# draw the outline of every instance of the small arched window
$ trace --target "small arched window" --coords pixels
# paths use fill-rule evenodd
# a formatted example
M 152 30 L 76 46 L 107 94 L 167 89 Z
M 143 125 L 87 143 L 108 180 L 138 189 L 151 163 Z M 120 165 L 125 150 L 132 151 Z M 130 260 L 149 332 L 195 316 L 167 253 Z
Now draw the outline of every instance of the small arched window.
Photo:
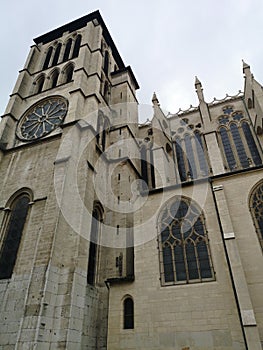
M 56 48 L 52 63 L 52 67 L 53 66 L 57 65 L 59 58 L 62 44 L 61 46 L 61 43 L 59 43 Z
M 53 88 L 57 86 L 58 79 L 59 75 L 59 71 L 60 70 L 56 69 L 52 72 L 51 77 L 51 88 Z
M 18 251 L 22 235 L 28 212 L 30 199 L 28 194 L 22 194 L 15 199 L 11 205 L 10 210 L 6 215 L 4 219 L 4 223 L 5 229 L 4 238 L 0 252 L 0 279 L 6 279 L 11 277 L 16 261 Z
M 66 45 L 63 57 L 63 62 L 67 61 L 69 58 L 71 48 L 72 44 L 72 40 L 73 39 L 69 38 L 66 44 Z
M 35 89 L 34 87 L 35 93 L 38 93 L 42 92 L 45 79 L 45 77 L 42 73 L 37 79 L 35 83 Z
M 53 50 L 53 49 L 52 45 L 48 50 L 46 56 L 43 67 L 43 70 L 48 68 L 50 61 Z
M 132 298 L 131 297 L 127 297 L 124 299 L 123 306 L 123 322 L 124 320 L 123 328 L 126 329 L 134 329 L 134 303 Z
M 199 207 L 188 198 L 176 197 L 163 207 L 158 219 L 159 241 L 161 280 L 163 285 L 170 284 L 201 282 L 214 279 L 213 271 L 204 217 Z
M 250 210 L 258 238 L 262 249 L 263 249 L 263 182 L 261 181 L 254 189 L 250 197 L 250 201 L 249 206 L 250 204 Z
M 67 83 L 71 81 L 73 76 L 74 67 L 73 64 L 70 64 L 66 67 L 65 72 L 65 83 Z
M 72 58 L 74 58 L 78 57 L 81 43 L 81 35 L 78 35 L 75 41 L 74 47 L 73 49 Z
M 247 101 L 248 109 L 254 108 L 253 107 L 253 103 L 251 98 L 248 98 L 248 103 Z
M 99 235 L 100 231 L 100 225 L 102 220 L 103 210 L 102 212 L 102 207 L 100 205 L 96 205 L 93 210 L 92 215 L 91 231 L 90 236 L 89 258 L 88 263 L 88 267 L 87 280 L 88 284 L 93 285 L 95 284 L 96 271 L 98 248 Z

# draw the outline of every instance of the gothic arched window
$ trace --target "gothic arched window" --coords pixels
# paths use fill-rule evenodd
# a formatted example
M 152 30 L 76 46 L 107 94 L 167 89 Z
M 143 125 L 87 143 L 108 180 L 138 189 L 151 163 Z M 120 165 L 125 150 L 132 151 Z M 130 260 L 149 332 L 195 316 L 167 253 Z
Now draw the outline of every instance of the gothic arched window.
M 74 58 L 78 57 L 81 43 L 81 35 L 78 35 L 75 41 L 74 47 L 73 49 L 72 58 Z
M 260 182 L 254 189 L 250 198 L 250 210 L 256 230 L 258 237 L 260 243 L 263 250 L 263 182 Z
M 60 70 L 56 69 L 51 73 L 51 88 L 53 88 L 57 86 L 58 79 L 59 75 L 59 71 Z
M 97 256 L 98 252 L 97 252 L 100 229 L 100 224 L 102 220 L 103 211 L 100 205 L 96 205 L 93 210 L 92 215 L 91 231 L 90 236 L 89 258 L 88 263 L 88 267 L 87 280 L 88 284 L 93 285 L 95 284 L 96 270 L 97 260 Z
M 28 193 L 23 193 L 12 202 L 10 209 L 7 213 L 4 219 L 4 227 L 3 242 L 0 251 L 0 279 L 6 279 L 11 277 L 16 261 L 18 251 L 22 235 L 23 229 L 25 224 L 29 206 L 30 199 Z
M 45 79 L 45 78 L 44 74 L 41 74 L 36 80 L 34 84 L 35 85 L 34 90 L 35 93 L 39 93 L 42 92 Z
M 229 108 L 224 110 L 225 115 L 221 116 L 218 120 L 220 125 L 218 130 L 219 136 L 219 141 L 221 146 L 221 150 L 224 155 L 227 164 L 225 166 L 227 169 L 232 170 L 238 169 L 247 168 L 254 165 L 259 165 L 262 163 L 260 154 L 250 126 L 248 122 L 241 112 L 234 112 L 233 114 L 233 109 L 229 107 Z
M 56 48 L 52 63 L 52 67 L 53 66 L 57 65 L 59 58 L 62 44 L 60 43 L 59 43 Z
M 207 235 L 204 216 L 198 206 L 188 198 L 180 197 L 176 197 L 163 207 L 158 219 L 160 261 L 161 279 L 163 285 L 176 284 L 181 284 L 206 281 L 207 280 L 213 280 L 214 276 Z
M 69 58 L 71 48 L 72 44 L 72 40 L 73 39 L 69 38 L 66 44 L 66 45 L 63 57 L 63 62 L 67 61 Z
M 195 179 L 202 177 L 208 176 L 209 170 L 206 150 L 202 135 L 199 131 L 191 132 L 190 134 L 188 130 L 185 134 L 183 128 L 183 127 L 177 129 L 180 131 L 181 128 L 181 135 L 176 135 L 174 139 L 174 144 L 178 170 L 180 181 L 185 182 L 183 181 Z
M 48 50 L 46 56 L 43 66 L 43 70 L 48 68 L 50 61 L 53 50 L 53 49 L 52 45 Z
M 65 83 L 69 83 L 72 79 L 74 70 L 74 66 L 71 62 L 70 64 L 68 64 L 64 70 L 64 81 Z
M 123 327 L 125 329 L 133 329 L 134 327 L 134 303 L 132 298 L 131 297 L 127 297 L 124 299 L 123 306 L 123 322 L 124 320 Z

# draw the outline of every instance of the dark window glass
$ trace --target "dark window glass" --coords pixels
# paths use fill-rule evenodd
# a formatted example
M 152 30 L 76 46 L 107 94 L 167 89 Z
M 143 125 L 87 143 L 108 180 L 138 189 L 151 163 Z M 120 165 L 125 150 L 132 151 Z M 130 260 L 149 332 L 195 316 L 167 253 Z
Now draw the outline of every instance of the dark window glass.
M 124 329 L 133 329 L 134 327 L 134 304 L 132 299 L 130 298 L 126 298 L 124 301 Z
M 242 167 L 245 168 L 249 166 L 248 158 L 239 132 L 238 128 L 236 124 L 232 123 L 230 126 L 231 133 L 234 141 L 239 159 L 240 162 Z
M 66 72 L 66 80 L 65 82 L 67 83 L 71 81 L 72 80 L 74 68 L 72 64 L 70 64 L 67 68 L 65 74 Z
M 69 58 L 69 56 L 71 48 L 72 43 L 72 39 L 70 39 L 72 38 L 68 39 L 65 49 L 63 57 L 63 62 L 67 61 Z
M 53 51 L 53 47 L 49 47 L 48 52 L 47 52 L 43 67 L 43 70 L 47 68 L 48 68 L 50 61 L 51 56 Z
M 99 225 L 99 214 L 97 209 L 96 208 L 93 212 L 92 223 L 91 228 L 90 241 L 89 256 L 88 267 L 88 271 L 87 280 L 88 284 L 94 285 L 95 281 L 96 270 L 97 250 L 98 237 Z
M 28 211 L 29 199 L 27 195 L 21 195 L 14 203 L 9 214 L 9 220 L 8 220 L 6 232 L 3 244 L 1 248 L 0 257 L 0 279 L 10 278 L 12 274 L 14 268 L 21 239 L 23 230 L 27 215 Z
M 212 279 L 213 275 L 212 268 L 212 264 L 209 252 L 208 241 L 204 224 L 204 220 L 202 215 L 197 207 L 186 199 L 180 200 L 178 199 L 171 204 L 168 209 L 164 210 L 159 226 L 161 230 L 160 240 L 162 256 L 163 274 L 162 280 L 168 284 L 179 282 L 189 283 L 192 281 L 201 281 L 204 279 Z
M 141 150 L 141 171 L 143 183 L 142 184 L 144 190 L 148 189 L 147 188 L 148 180 L 148 172 L 146 156 L 146 148 L 143 146 Z
M 221 128 L 220 127 L 219 132 L 224 150 L 225 155 L 228 165 L 229 169 L 232 170 L 236 168 L 236 161 L 233 152 L 230 142 L 227 130 L 225 128 Z
M 57 85 L 59 74 L 58 70 L 55 70 L 52 75 L 51 80 L 52 80 L 52 84 L 51 87 L 53 88 L 57 86 Z
M 255 141 L 251 132 L 251 130 L 247 122 L 243 122 L 242 125 L 242 129 L 244 133 L 247 143 L 249 149 L 254 163 L 256 165 L 260 165 L 261 163 L 261 158 L 259 154 L 258 149 L 256 145 Z
M 104 64 L 103 69 L 106 75 L 108 75 L 109 65 L 109 55 L 108 51 L 105 51 Z
M 55 66 L 58 62 L 60 54 L 61 48 L 61 43 L 59 43 L 56 48 L 52 63 L 52 66 Z
M 43 87 L 44 83 L 44 76 L 42 76 L 37 80 L 36 85 L 37 83 L 37 88 L 36 92 L 38 93 L 42 92 Z
M 74 47 L 73 49 L 72 58 L 74 58 L 78 57 L 81 43 L 81 35 L 78 35 L 75 41 Z

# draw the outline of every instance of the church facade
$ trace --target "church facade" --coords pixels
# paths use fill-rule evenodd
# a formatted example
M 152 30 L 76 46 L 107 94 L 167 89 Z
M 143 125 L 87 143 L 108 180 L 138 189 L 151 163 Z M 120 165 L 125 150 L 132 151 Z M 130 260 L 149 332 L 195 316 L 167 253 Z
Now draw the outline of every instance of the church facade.
M 195 85 L 199 106 L 165 116 L 155 93 L 152 99 L 153 115 L 150 121 L 139 125 L 136 92 L 139 86 L 130 66 L 125 65 L 100 14 L 96 11 L 36 38 L 18 78 L 0 125 L 0 349 L 62 349 L 117 350 L 122 349 L 231 350 L 261 350 L 263 342 L 263 180 L 263 90 L 252 74 L 249 65 L 243 61 L 244 85 L 243 93 L 206 103 L 201 82 L 196 78 Z

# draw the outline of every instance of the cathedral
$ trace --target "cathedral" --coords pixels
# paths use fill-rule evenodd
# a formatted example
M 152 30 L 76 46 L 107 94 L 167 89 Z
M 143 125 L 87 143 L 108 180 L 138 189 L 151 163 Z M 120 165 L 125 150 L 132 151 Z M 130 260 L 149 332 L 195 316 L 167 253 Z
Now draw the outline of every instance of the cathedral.
M 122 350 L 263 350 L 263 151 L 263 88 L 253 75 L 248 64 L 243 62 L 244 86 L 237 95 L 206 101 L 201 82 L 195 78 L 198 106 L 167 115 L 162 110 L 156 94 L 152 97 L 152 114 L 144 124 L 138 123 L 138 101 L 135 94 L 139 86 L 131 67 L 125 65 L 99 12 L 95 11 L 36 38 L 17 80 L 0 125 L 0 350 L 55 349 Z

